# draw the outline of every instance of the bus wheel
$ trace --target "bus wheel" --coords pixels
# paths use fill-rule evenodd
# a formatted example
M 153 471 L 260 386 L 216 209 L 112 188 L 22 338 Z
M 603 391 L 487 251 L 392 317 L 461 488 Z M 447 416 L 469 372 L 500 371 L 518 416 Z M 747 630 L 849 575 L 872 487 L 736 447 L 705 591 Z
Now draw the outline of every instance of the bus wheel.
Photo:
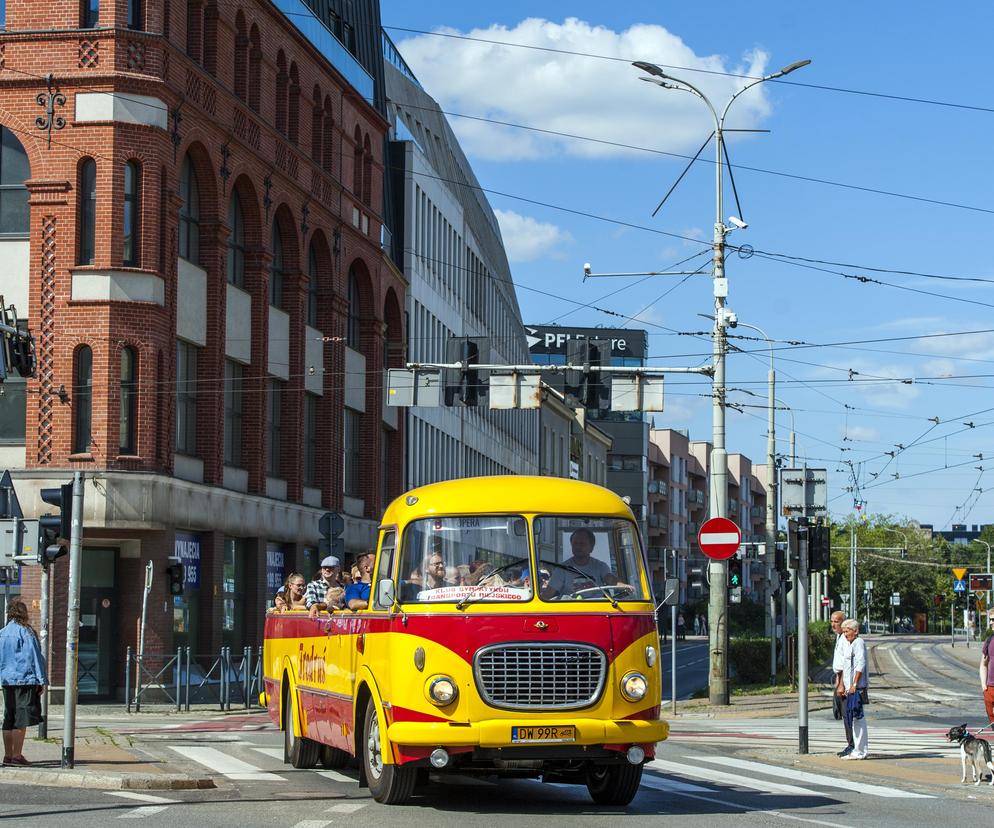
M 322 745 L 320 761 L 322 765 L 326 769 L 339 769 L 347 766 L 352 756 L 345 751 L 328 745 Z
M 415 786 L 417 771 L 416 767 L 385 763 L 383 759 L 383 736 L 379 724 L 374 701 L 370 698 L 366 709 L 362 755 L 366 779 L 370 792 L 375 800 L 383 804 L 401 804 L 409 798 Z
M 633 800 L 640 786 L 643 769 L 641 765 L 626 764 L 595 766 L 588 772 L 586 784 L 590 795 L 594 802 L 600 805 L 626 806 Z
M 284 762 L 297 769 L 307 769 L 314 768 L 318 761 L 322 746 L 321 744 L 305 737 L 294 735 L 294 722 L 298 721 L 297 710 L 296 693 L 292 689 L 288 692 L 284 709 Z

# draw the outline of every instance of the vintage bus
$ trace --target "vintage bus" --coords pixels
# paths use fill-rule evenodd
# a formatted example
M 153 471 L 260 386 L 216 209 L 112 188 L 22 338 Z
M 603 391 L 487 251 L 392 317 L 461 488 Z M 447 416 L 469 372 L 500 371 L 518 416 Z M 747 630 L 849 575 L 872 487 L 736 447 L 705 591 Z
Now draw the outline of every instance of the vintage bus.
M 296 767 L 340 766 L 356 757 L 362 783 L 380 803 L 402 803 L 433 774 L 455 773 L 541 778 L 546 781 L 585 784 L 596 803 L 626 805 L 637 794 L 644 762 L 654 757 L 655 744 L 668 736 L 668 724 L 660 719 L 661 678 L 653 602 L 635 521 L 628 505 L 610 490 L 588 483 L 545 477 L 500 476 L 454 480 L 414 489 L 390 504 L 380 526 L 368 608 L 320 613 L 315 620 L 302 611 L 268 613 L 265 624 L 263 704 L 285 735 L 285 761 Z

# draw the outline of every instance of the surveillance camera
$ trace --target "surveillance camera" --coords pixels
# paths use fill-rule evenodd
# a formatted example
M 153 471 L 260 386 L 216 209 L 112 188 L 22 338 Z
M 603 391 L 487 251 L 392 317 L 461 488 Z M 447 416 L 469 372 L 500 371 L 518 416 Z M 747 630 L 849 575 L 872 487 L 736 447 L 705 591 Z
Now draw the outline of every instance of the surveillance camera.
M 729 220 L 736 228 L 744 230 L 748 227 L 748 223 L 737 217 L 733 215 L 734 216 L 729 216 Z
M 737 314 L 730 309 L 725 308 L 721 315 L 721 319 L 724 325 L 731 328 L 736 328 L 738 321 Z
M 584 264 L 583 269 L 585 276 L 590 276 L 592 271 L 591 265 L 589 262 Z

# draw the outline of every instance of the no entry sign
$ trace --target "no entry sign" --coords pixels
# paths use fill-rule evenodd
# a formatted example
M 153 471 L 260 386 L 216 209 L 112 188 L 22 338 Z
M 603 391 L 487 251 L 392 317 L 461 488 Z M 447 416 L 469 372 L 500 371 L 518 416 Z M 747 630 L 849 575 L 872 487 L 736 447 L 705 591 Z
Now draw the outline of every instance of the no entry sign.
M 698 536 L 698 544 L 703 554 L 714 560 L 724 560 L 733 556 L 739 548 L 741 538 L 740 531 L 734 522 L 726 518 L 717 517 L 708 520 L 701 526 Z

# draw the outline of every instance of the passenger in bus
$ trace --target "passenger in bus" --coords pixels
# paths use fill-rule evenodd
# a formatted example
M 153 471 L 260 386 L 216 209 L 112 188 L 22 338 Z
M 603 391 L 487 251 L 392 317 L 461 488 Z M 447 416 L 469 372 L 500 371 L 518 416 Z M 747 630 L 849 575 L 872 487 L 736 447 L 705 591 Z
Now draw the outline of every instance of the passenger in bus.
M 358 570 L 360 580 L 355 582 L 346 589 L 344 597 L 345 605 L 348 609 L 355 611 L 367 608 L 369 603 L 371 578 L 374 562 L 374 556 L 373 552 L 366 552 L 358 560 L 356 566 Z
M 308 583 L 305 592 L 305 602 L 311 618 L 316 618 L 319 611 L 341 609 L 343 605 L 344 589 L 339 594 L 335 588 L 343 588 L 345 584 L 341 583 L 341 568 L 339 559 L 335 556 L 329 555 L 322 560 L 320 570 L 315 579 Z
M 299 573 L 291 573 L 287 578 L 283 587 L 277 594 L 274 601 L 277 611 L 282 612 L 294 609 L 306 609 L 305 593 L 306 583 L 303 575 Z
M 594 533 L 589 528 L 581 527 L 573 532 L 570 536 L 572 556 L 562 562 L 566 565 L 580 571 L 584 577 L 565 569 L 556 568 L 550 582 L 550 590 L 552 594 L 559 595 L 574 594 L 579 591 L 597 586 L 609 586 L 618 584 L 618 579 L 608 564 L 592 556 L 596 541 Z
M 541 598 L 545 599 L 554 598 L 556 594 L 552 589 L 550 585 L 551 579 L 551 573 L 546 569 L 539 569 L 539 587 L 538 591 Z M 523 585 L 526 589 L 531 589 L 531 580 L 529 570 L 524 570 Z

